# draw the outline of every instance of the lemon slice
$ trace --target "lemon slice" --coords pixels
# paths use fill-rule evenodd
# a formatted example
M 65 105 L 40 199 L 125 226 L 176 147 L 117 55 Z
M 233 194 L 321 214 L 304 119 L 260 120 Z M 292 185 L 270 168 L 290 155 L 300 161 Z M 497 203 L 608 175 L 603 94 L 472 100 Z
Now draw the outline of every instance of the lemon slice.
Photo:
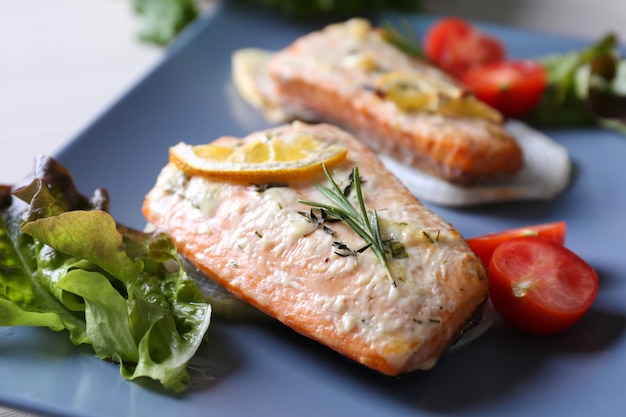
M 287 109 L 283 108 L 276 94 L 274 84 L 269 75 L 267 69 L 268 64 L 275 54 L 274 52 L 266 50 L 254 48 L 237 49 L 231 56 L 232 79 L 234 85 L 244 101 L 260 112 L 266 119 L 269 123 L 284 123 L 288 121 L 292 118 L 288 113 Z
M 254 135 L 244 140 L 232 138 L 223 138 L 209 144 L 193 146 L 182 142 L 169 149 L 170 161 L 188 175 L 199 175 L 226 180 L 256 183 L 285 182 L 300 181 L 312 179 L 323 172 L 322 164 L 331 166 L 344 160 L 347 155 L 347 149 L 318 137 L 302 133 L 274 135 L 266 132 Z
M 497 111 L 457 86 L 443 79 L 414 72 L 394 71 L 383 74 L 377 81 L 376 88 L 381 92 L 384 98 L 394 103 L 403 111 L 422 111 L 455 117 L 460 116 L 475 117 L 498 123 L 503 121 L 502 115 Z

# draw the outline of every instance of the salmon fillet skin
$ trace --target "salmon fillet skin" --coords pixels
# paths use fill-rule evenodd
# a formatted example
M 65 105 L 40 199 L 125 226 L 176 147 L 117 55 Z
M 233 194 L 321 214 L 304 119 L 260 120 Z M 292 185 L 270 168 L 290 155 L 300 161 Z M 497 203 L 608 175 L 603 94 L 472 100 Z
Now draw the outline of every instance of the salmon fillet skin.
M 349 133 L 333 125 L 293 122 L 235 140 L 247 141 L 259 136 L 309 135 L 339 144 L 348 150 L 346 159 L 329 168 L 329 173 L 342 190 L 348 186 L 354 167 L 358 166 L 363 199 L 368 211 L 377 210 L 382 240 L 400 243 L 404 249 L 404 257 L 388 257 L 392 280 L 371 248 L 364 249 L 364 240 L 343 221 L 321 224 L 319 213 L 313 217 L 305 200 L 331 204 L 316 185 L 330 185 L 324 173 L 311 180 L 264 185 L 218 180 L 199 175 L 189 176 L 170 163 L 163 168 L 145 199 L 143 212 L 149 224 L 168 233 L 183 256 L 209 277 L 234 294 L 303 335 L 319 342 L 363 365 L 388 375 L 432 368 L 488 298 L 488 275 L 483 265 L 457 230 L 425 206 L 386 168 L 369 148 Z M 235 138 L 225 137 L 216 141 L 232 142 Z
M 377 152 L 388 155 L 404 164 L 453 183 L 466 186 L 511 176 L 519 172 L 524 163 L 522 149 L 505 127 L 502 115 L 494 109 L 490 109 L 491 117 L 477 117 L 466 109 L 477 106 L 476 100 L 464 101 L 468 97 L 475 99 L 463 86 L 442 71 L 426 62 L 406 54 L 386 40 L 379 30 L 363 19 L 352 19 L 345 22 L 332 24 L 318 31 L 302 36 L 285 48 L 274 53 L 258 66 L 255 81 L 240 82 L 241 78 L 234 80 L 241 90 L 253 90 L 264 97 L 256 101 L 281 109 L 285 118 L 313 122 L 325 122 L 337 125 L 353 133 Z M 385 91 L 384 80 L 394 80 L 392 91 Z M 237 59 L 233 63 L 245 65 L 245 59 Z M 393 94 L 399 94 L 401 103 L 392 99 Z M 243 73 L 240 69 L 235 68 L 235 75 Z M 416 98 L 409 103 L 411 93 Z

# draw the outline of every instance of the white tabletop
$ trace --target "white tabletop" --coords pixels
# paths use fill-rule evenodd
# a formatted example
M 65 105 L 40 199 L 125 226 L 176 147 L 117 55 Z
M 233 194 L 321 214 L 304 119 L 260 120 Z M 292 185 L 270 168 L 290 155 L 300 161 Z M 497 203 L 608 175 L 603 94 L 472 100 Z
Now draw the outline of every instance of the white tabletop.
M 70 141 L 157 64 L 163 56 L 162 48 L 137 41 L 138 22 L 129 0 L 0 0 L 0 183 L 13 183 L 30 171 L 34 157 L 38 154 L 52 154 Z M 626 42 L 626 2 L 622 0 L 510 0 L 424 0 L 430 11 L 441 14 L 451 14 L 518 27 L 596 39 L 610 30 L 615 32 Z M 23 417 L 31 414 L 0 407 L 0 417 Z

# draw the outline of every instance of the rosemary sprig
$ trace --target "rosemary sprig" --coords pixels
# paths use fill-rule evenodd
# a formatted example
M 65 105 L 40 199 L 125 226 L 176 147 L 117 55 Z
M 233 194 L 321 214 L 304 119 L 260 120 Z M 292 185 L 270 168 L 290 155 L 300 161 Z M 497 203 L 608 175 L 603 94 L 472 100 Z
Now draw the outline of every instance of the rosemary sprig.
M 403 19 L 400 23 L 401 27 L 397 27 L 390 22 L 383 23 L 380 28 L 384 39 L 405 53 L 419 59 L 427 59 L 427 58 L 421 46 L 422 42 L 409 21 Z
M 373 209 L 370 217 L 364 203 L 361 186 L 361 181 L 359 176 L 358 167 L 354 167 L 351 177 L 353 184 L 353 188 L 356 194 L 357 206 L 353 205 L 331 176 L 324 163 L 323 168 L 325 174 L 331 185 L 331 189 L 321 184 L 316 185 L 323 195 L 331 201 L 334 205 L 305 200 L 300 200 L 301 203 L 322 210 L 342 220 L 360 236 L 372 250 L 385 269 L 387 277 L 391 280 L 394 286 L 396 285 L 389 266 L 384 244 L 381 234 L 377 212 Z

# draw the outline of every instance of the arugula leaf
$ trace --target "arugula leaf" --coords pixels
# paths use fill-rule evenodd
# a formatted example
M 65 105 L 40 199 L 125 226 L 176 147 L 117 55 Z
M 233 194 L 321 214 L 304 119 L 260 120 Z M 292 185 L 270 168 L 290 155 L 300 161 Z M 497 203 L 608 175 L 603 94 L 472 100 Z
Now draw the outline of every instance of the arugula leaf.
M 119 363 L 121 375 L 128 380 L 147 377 L 160 381 L 164 387 L 179 392 L 187 387 L 190 380 L 186 366 L 205 337 L 211 316 L 211 307 L 206 302 L 200 289 L 182 265 L 173 242 L 163 233 L 145 233 L 117 224 L 108 212 L 108 196 L 104 190 L 97 190 L 90 199 L 78 193 L 68 171 L 51 158 L 43 157 L 37 160 L 34 178 L 28 185 L 18 188 L 0 186 L 0 326 L 44 326 L 56 331 L 67 329 L 74 344 L 90 344 L 98 357 Z

